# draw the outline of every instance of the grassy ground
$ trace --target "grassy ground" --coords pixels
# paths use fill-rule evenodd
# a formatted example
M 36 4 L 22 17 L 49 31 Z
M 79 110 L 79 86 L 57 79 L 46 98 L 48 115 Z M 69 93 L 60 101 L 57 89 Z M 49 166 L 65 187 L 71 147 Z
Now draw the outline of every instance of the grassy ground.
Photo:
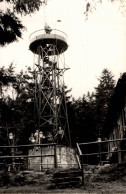
M 25 194 L 29 193 L 34 194 L 41 193 L 41 194 L 45 193 L 57 194 L 64 193 L 64 194 L 68 193 L 77 194 L 84 193 L 82 194 L 93 193 L 91 194 L 99 193 L 97 194 L 105 193 L 109 193 L 113 194 L 120 193 L 125 194 L 126 192 L 126 182 L 119 182 L 115 181 L 115 182 L 102 183 L 98 182 L 92 183 L 91 184 L 89 183 L 86 185 L 79 188 L 60 189 L 53 189 L 49 190 L 47 184 L 40 186 L 34 186 L 30 185 L 22 186 L 9 186 L 1 187 L 0 190 L 0 194 L 6 193 L 11 194 Z
M 85 170 L 85 185 L 78 188 L 57 189 L 48 189 L 51 183 L 53 176 L 52 176 L 54 172 L 50 172 L 43 174 L 43 181 L 42 183 L 38 182 L 38 178 L 36 183 L 35 181 L 35 184 L 31 184 L 23 186 L 6 186 L 0 187 L 0 194 L 6 193 L 11 194 L 35 194 L 39 193 L 44 194 L 44 193 L 48 194 L 58 194 L 62 193 L 67 194 L 67 193 L 76 194 L 82 194 L 80 193 L 87 194 L 87 193 L 94 194 L 117 194 L 126 194 L 126 164 L 121 164 L 123 165 L 102 166 L 96 167 L 88 166 Z

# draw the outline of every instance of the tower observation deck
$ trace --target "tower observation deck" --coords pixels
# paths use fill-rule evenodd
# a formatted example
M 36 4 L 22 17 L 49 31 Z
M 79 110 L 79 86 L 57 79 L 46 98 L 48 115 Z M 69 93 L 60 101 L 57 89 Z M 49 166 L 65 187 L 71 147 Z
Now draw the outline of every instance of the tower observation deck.
M 44 29 L 33 32 L 30 36 L 30 42 L 29 49 L 33 52 L 34 56 L 34 67 L 35 89 L 35 118 L 37 125 L 37 130 L 42 131 L 46 138 L 50 134 L 52 137 L 52 142 L 59 142 L 57 134 L 58 134 L 59 128 L 63 130 L 64 140 L 67 144 L 71 145 L 70 138 L 69 127 L 67 111 L 65 91 L 64 78 L 64 72 L 69 68 L 65 68 L 65 63 L 64 52 L 68 49 L 67 36 L 64 32 L 54 29 L 49 29 Z
M 49 55 L 54 55 L 54 50 L 56 55 L 60 54 L 66 51 L 68 47 L 67 40 L 67 35 L 63 32 L 59 30 L 54 29 L 49 33 L 45 33 L 45 32 L 44 28 L 43 30 L 39 30 L 32 33 L 30 37 L 30 45 L 29 47 L 32 52 L 36 54 L 39 54 L 38 48 L 40 45 L 44 48 L 48 45 L 53 45 L 53 49 L 54 49 L 52 53 L 52 50 L 48 50 L 48 55 L 51 56 Z

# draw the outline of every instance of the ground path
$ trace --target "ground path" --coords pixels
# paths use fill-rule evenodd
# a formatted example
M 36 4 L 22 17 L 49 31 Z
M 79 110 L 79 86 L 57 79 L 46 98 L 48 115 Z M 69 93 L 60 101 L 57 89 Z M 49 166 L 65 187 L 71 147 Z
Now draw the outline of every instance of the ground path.
M 125 194 L 126 192 L 126 183 L 124 180 L 123 182 L 115 181 L 116 182 L 103 183 L 97 182 L 89 184 L 91 185 L 86 185 L 82 187 L 78 188 L 60 189 L 47 189 L 49 185 L 45 184 L 41 186 L 34 186 L 30 185 L 20 186 L 5 186 L 0 188 L 0 194 L 6 193 L 11 194 L 25 194 L 29 193 L 34 194 L 41 193 L 41 194 L 45 193 L 47 194 L 49 193 L 54 194 L 58 194 L 62 193 L 67 194 L 65 193 L 77 194 L 84 193 L 82 194 L 93 193 L 91 194 L 99 193 L 97 194 L 105 193 L 109 194 L 109 193 L 113 194 L 120 193 Z

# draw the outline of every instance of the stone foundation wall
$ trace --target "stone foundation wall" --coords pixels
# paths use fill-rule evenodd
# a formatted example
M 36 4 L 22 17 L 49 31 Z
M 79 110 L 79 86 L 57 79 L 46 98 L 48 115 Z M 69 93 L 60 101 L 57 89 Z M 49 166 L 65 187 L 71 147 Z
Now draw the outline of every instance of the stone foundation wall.
M 56 148 L 57 163 L 57 167 L 60 168 L 65 168 L 63 169 L 70 168 L 74 168 L 78 167 L 78 166 L 75 154 L 75 150 L 69 147 L 63 146 L 58 145 Z M 54 157 L 53 156 L 49 156 L 47 157 L 37 157 L 29 158 L 28 163 L 28 168 L 37 171 L 43 169 L 55 168 L 54 159 Z M 38 147 L 33 148 L 35 149 L 30 149 L 29 151 L 29 155 L 41 155 L 42 152 L 42 155 L 47 155 L 54 154 L 54 148 L 53 146 L 49 146 L 47 147 L 43 147 L 42 149 Z

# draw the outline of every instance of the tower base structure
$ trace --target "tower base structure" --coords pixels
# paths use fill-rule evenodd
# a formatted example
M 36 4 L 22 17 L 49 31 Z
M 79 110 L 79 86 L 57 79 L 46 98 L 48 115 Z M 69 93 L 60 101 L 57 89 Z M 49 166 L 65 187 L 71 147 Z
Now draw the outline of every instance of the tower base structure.
M 58 145 L 56 149 L 57 157 L 57 168 L 63 169 L 78 168 L 78 165 L 75 153 L 75 150 L 71 148 L 66 146 Z M 29 169 L 31 169 L 35 171 L 41 171 L 47 169 L 53 169 L 55 168 L 55 164 L 54 157 L 50 156 L 48 157 L 42 157 L 44 158 L 39 157 L 29 158 Z M 43 155 L 49 155 L 54 154 L 54 148 L 51 146 L 47 147 L 43 147 L 42 151 Z M 29 155 L 39 155 L 41 153 L 41 149 L 39 147 L 36 151 L 36 148 L 29 150 Z

